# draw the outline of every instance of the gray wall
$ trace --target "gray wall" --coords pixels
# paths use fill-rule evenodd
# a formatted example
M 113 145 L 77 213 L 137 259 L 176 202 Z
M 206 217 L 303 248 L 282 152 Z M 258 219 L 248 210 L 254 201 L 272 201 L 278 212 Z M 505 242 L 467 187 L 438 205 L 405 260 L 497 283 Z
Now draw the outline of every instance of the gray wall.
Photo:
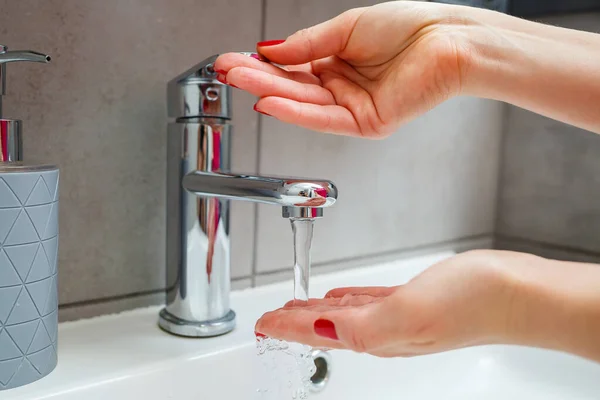
M 514 107 L 509 107 L 503 149 L 497 228 L 498 236 L 496 246 L 500 248 L 525 251 L 553 258 L 593 262 L 600 262 L 600 136 Z M 542 22 L 554 25 L 600 33 L 600 12 L 542 18 Z
M 5 116 L 25 119 L 25 148 L 28 161 L 57 163 L 61 169 L 60 257 L 59 261 L 61 318 L 70 319 L 163 302 L 164 284 L 165 146 L 166 142 L 165 85 L 170 78 L 213 53 L 235 50 L 252 50 L 258 40 L 283 38 L 297 29 L 325 20 L 348 8 L 375 2 L 351 0 L 127 0 L 4 0 L 0 2 L 0 41 L 12 48 L 29 48 L 50 53 L 54 57 L 51 65 L 11 65 Z M 252 97 L 235 90 L 235 137 L 233 141 L 233 167 L 238 171 L 323 177 L 335 180 L 340 187 L 340 201 L 317 225 L 314 249 L 315 273 L 323 272 L 438 248 L 491 247 L 495 221 L 500 150 L 504 107 L 496 102 L 458 97 L 406 126 L 387 141 L 370 142 L 309 132 L 254 113 Z M 277 209 L 236 203 L 232 213 L 233 266 L 234 288 L 291 278 L 291 229 Z

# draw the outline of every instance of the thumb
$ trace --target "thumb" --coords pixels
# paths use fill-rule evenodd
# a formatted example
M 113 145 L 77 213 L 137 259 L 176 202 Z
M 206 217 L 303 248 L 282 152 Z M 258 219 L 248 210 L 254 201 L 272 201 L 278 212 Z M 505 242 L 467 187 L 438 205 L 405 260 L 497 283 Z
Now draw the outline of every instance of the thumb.
M 367 8 L 357 8 L 345 12 L 330 20 L 314 26 L 299 31 L 290 36 L 284 41 L 276 40 L 261 42 L 257 43 L 257 52 L 265 57 L 272 62 L 284 65 L 296 65 L 306 63 L 327 57 L 340 54 L 345 49 L 358 19 Z
M 351 308 L 323 313 L 314 323 L 314 330 L 316 334 L 322 337 L 339 341 L 348 349 L 361 353 L 370 353 L 384 346 L 392 341 L 395 330 L 396 331 L 393 320 L 393 315 L 386 312 L 385 302 L 378 302 L 361 307 Z

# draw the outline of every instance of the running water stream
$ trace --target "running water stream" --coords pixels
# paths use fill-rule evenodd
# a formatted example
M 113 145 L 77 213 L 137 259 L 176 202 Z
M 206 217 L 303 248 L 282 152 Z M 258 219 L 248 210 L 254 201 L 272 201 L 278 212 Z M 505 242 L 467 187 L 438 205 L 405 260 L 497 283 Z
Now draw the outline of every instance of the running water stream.
M 303 400 L 308 398 L 311 377 L 316 370 L 311 354 L 312 349 L 308 346 L 265 337 L 257 337 L 257 353 L 262 362 L 263 371 L 266 375 L 261 383 L 264 388 L 256 390 L 260 399 L 290 399 Z M 290 219 L 294 238 L 294 303 L 305 302 L 309 300 L 309 282 L 311 262 L 311 249 L 314 223 L 314 219 Z

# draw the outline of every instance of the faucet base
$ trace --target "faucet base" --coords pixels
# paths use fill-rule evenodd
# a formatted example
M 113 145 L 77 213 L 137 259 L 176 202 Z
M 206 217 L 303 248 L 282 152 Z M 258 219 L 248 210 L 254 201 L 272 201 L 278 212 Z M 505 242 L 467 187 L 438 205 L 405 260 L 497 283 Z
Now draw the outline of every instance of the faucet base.
M 159 316 L 159 320 L 158 324 L 160 328 L 169 333 L 180 336 L 198 338 L 219 336 L 228 333 L 234 329 L 236 324 L 236 316 L 235 312 L 231 310 L 223 317 L 219 319 L 201 322 L 184 320 L 174 316 L 165 309 L 161 309 Z

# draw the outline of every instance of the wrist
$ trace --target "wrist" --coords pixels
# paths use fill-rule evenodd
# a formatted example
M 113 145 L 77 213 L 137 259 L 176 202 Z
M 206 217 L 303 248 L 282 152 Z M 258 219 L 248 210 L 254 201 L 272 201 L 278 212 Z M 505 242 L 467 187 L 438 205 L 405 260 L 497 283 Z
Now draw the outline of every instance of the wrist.
M 523 30 L 523 25 L 528 22 L 498 12 L 471 7 L 455 6 L 445 6 L 444 15 L 437 24 L 441 35 L 451 41 L 453 50 L 450 54 L 458 71 L 459 94 L 505 101 L 504 94 L 508 92 L 506 85 L 517 81 L 519 71 L 515 66 L 516 61 L 527 56 L 518 42 L 511 36 L 516 32 Z
M 600 361 L 600 344 L 597 339 L 600 335 L 600 297 L 597 288 L 600 283 L 600 269 L 597 265 L 563 262 L 525 255 L 523 259 L 511 266 L 511 279 L 515 294 L 511 303 L 506 333 L 507 342 L 512 344 L 539 347 L 568 352 Z
M 596 68 L 600 61 L 600 54 L 597 50 L 600 45 L 600 35 L 541 24 L 486 10 L 476 10 L 461 28 L 462 66 L 462 94 L 501 101 L 592 131 L 600 131 L 596 106 L 600 101 L 600 69 Z
M 523 24 L 528 22 L 499 13 L 485 10 L 474 10 L 473 13 L 461 27 L 462 34 L 460 44 L 461 51 L 462 93 L 466 95 L 510 102 L 509 96 L 520 88 L 523 70 L 531 71 L 530 59 L 528 61 L 527 45 L 519 35 L 518 32 L 523 30 Z

